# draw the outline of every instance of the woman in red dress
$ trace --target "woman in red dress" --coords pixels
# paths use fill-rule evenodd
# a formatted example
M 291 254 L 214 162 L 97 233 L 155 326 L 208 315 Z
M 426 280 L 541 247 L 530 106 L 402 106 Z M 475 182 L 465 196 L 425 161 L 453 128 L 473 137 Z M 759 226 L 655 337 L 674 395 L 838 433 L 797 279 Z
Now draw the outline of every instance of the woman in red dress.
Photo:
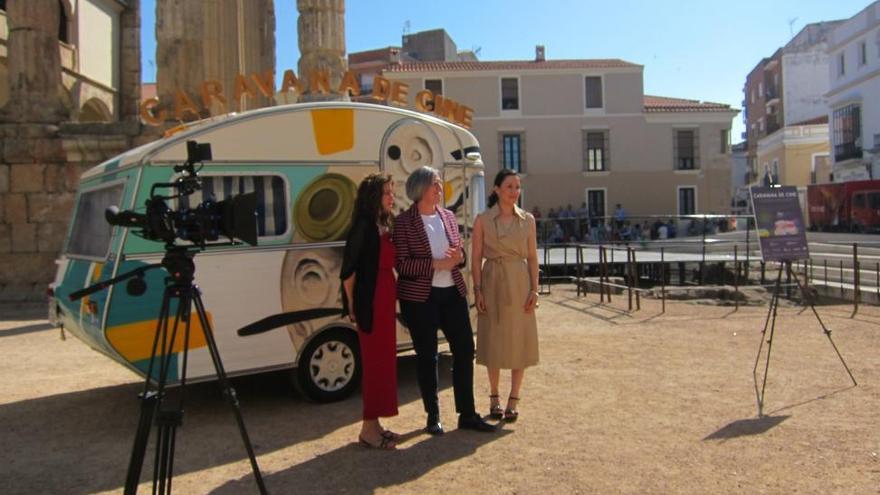
M 358 189 L 352 225 L 347 240 L 341 273 L 344 291 L 343 304 L 348 316 L 358 329 L 362 370 L 363 420 L 358 442 L 367 447 L 390 450 L 395 448 L 400 435 L 383 428 L 379 421 L 379 417 L 389 417 L 398 415 L 396 331 L 396 282 L 394 273 L 395 249 L 390 233 L 392 223 L 393 185 L 390 175 L 371 174 L 362 181 Z

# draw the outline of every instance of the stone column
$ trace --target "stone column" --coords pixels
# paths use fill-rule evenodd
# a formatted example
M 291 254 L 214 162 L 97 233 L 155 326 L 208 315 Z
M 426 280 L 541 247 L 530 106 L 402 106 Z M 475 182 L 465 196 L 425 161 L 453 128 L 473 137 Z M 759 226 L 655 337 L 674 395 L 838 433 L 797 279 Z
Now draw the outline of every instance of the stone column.
M 297 0 L 298 17 L 298 43 L 301 56 L 298 63 L 298 76 L 302 84 L 303 92 L 298 101 L 337 100 L 343 98 L 336 92 L 347 69 L 344 28 L 344 0 Z M 321 71 L 328 71 L 330 94 L 325 95 L 311 85 L 315 80 L 313 76 Z
M 2 120 L 9 122 L 56 123 L 66 119 L 69 113 L 61 97 L 62 88 L 58 33 L 60 19 L 59 4 L 57 0 L 8 0 L 6 6 L 9 26 L 8 55 L 9 100 L 3 109 Z
M 251 76 L 254 72 L 262 74 L 274 69 L 274 42 L 275 18 L 272 0 L 205 0 L 196 2 L 187 0 L 158 0 L 156 17 L 157 59 L 157 89 L 158 95 L 171 120 L 175 119 L 173 107 L 178 90 L 183 90 L 198 108 L 201 117 L 219 113 L 257 108 L 270 105 L 273 100 L 261 96 L 260 91 Z M 204 107 L 201 85 L 203 81 L 215 81 L 220 83 L 226 104 L 222 105 L 217 98 L 212 98 L 211 113 Z M 246 96 L 243 108 L 235 95 L 236 77 L 243 73 L 246 87 L 254 97 Z M 195 116 L 187 114 L 184 119 L 192 120 Z
M 120 84 L 118 102 L 118 113 L 120 121 L 128 121 L 137 120 L 141 93 L 141 54 L 140 35 L 141 29 L 140 0 L 128 0 L 128 6 L 121 16 L 121 65 Z

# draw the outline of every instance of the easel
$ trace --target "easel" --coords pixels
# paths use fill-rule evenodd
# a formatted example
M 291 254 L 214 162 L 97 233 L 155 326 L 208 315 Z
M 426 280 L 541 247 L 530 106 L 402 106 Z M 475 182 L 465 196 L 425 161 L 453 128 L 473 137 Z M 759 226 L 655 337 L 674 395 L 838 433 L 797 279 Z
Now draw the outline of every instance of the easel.
M 761 333 L 761 339 L 753 370 L 753 374 L 758 410 L 758 416 L 762 418 L 767 379 L 776 321 L 783 270 L 787 271 L 785 276 L 793 278 L 797 285 L 802 299 L 811 309 L 820 326 L 855 386 L 858 384 L 831 337 L 831 331 L 824 323 L 816 310 L 814 300 L 801 282 L 797 274 L 791 267 L 792 261 L 786 260 L 780 262 L 764 327 Z M 766 341 L 768 345 L 762 385 L 759 392 L 757 371 L 768 327 L 770 331 L 769 336 Z

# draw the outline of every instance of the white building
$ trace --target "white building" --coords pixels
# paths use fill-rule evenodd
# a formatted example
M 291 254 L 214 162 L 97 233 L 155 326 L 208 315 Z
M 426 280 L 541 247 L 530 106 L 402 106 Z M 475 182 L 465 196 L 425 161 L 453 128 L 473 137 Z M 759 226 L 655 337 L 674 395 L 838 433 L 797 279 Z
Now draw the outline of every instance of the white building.
M 876 1 L 832 31 L 829 43 L 830 69 L 830 89 L 827 95 L 831 133 L 834 180 L 838 182 L 874 178 L 880 178 L 880 1 Z

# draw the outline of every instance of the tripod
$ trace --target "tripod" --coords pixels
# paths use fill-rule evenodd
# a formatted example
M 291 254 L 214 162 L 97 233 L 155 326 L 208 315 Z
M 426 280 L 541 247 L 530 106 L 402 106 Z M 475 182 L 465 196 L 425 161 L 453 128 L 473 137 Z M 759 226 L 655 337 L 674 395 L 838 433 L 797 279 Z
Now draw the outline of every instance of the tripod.
M 129 278 L 128 290 L 135 294 L 144 292 L 143 272 L 163 266 L 171 275 L 165 279 L 165 286 L 143 391 L 139 396 L 141 403 L 140 415 L 126 478 L 124 493 L 128 495 L 136 493 L 149 437 L 154 421 L 157 427 L 156 450 L 153 469 L 153 493 L 171 493 L 172 484 L 176 430 L 182 423 L 189 346 L 194 305 L 223 395 L 232 408 L 260 493 L 267 493 L 242 417 L 236 393 L 228 381 L 206 313 L 199 288 L 194 283 L 195 266 L 193 260 L 195 253 L 190 247 L 168 245 L 162 263 L 145 266 L 71 294 L 70 299 L 75 300 Z M 182 359 L 179 386 L 173 399 L 166 389 L 169 371 L 177 363 L 172 361 L 181 327 L 183 327 Z M 176 301 L 173 323 L 169 326 L 172 308 Z M 158 361 L 158 369 L 154 377 L 153 370 Z
M 831 337 L 831 331 L 824 323 L 816 310 L 814 300 L 808 292 L 806 287 L 801 282 L 796 272 L 792 269 L 790 259 L 780 262 L 764 327 L 761 333 L 761 339 L 753 370 L 753 374 L 759 417 L 763 416 L 764 400 L 777 314 L 782 275 L 784 269 L 787 275 L 795 280 L 803 300 L 811 309 L 815 317 L 852 381 L 853 385 L 857 387 L 857 382 Z M 759 364 L 768 327 L 770 331 L 769 336 L 766 341 L 768 345 L 762 385 L 759 392 L 757 370 Z

